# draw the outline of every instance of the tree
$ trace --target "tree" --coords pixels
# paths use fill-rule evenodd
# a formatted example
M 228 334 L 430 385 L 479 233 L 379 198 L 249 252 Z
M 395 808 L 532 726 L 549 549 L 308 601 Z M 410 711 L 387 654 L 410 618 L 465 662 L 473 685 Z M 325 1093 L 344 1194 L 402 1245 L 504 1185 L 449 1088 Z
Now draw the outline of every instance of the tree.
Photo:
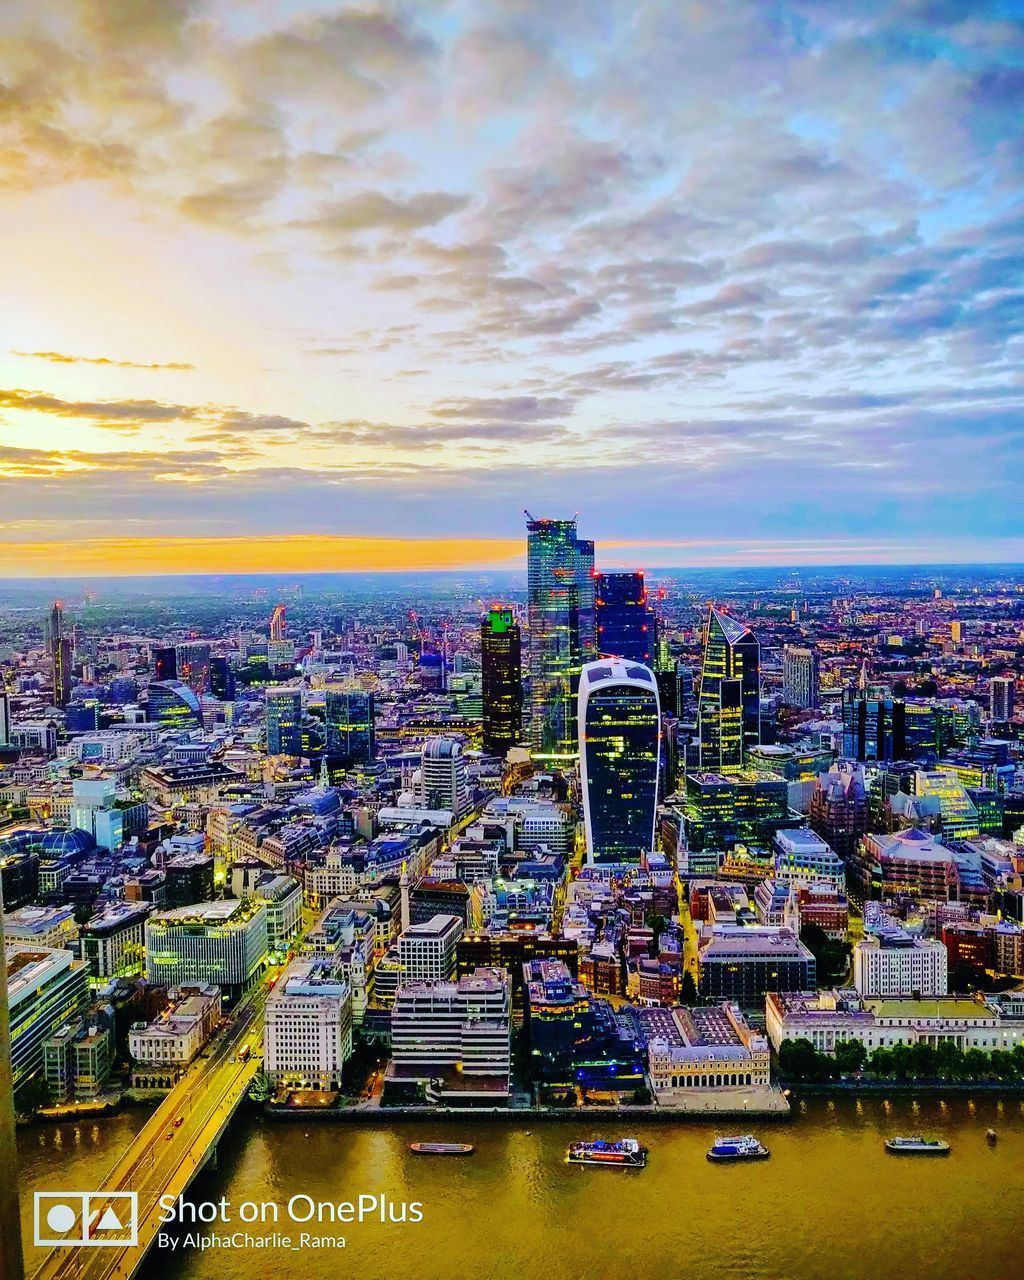
M 647 926 L 652 930 L 653 934 L 651 949 L 650 953 L 652 957 L 656 957 L 658 953 L 658 946 L 661 935 L 668 926 L 669 922 L 665 916 L 659 913 L 651 911 L 648 915 L 646 919 Z
M 699 1003 L 699 995 L 695 981 L 689 970 L 685 970 L 683 974 L 681 985 L 680 999 L 682 1004 L 689 1006 L 693 1006 Z
M 826 1073 L 827 1068 L 822 1055 L 817 1052 L 811 1041 L 805 1038 L 800 1038 L 795 1040 L 783 1040 L 779 1050 L 779 1064 L 780 1074 L 787 1079 L 800 1080 L 811 1080 L 820 1079 Z
M 845 1040 L 838 1043 L 835 1048 L 834 1055 L 835 1064 L 840 1072 L 858 1072 L 863 1069 L 867 1058 L 867 1053 L 862 1043 L 856 1040 Z

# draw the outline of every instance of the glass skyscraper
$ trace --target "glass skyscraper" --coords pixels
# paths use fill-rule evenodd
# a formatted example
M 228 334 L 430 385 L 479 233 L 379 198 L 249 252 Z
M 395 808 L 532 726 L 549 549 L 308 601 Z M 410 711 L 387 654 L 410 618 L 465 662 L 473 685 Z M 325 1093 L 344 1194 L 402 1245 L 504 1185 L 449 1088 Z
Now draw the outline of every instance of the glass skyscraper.
M 746 749 L 760 743 L 760 648 L 758 640 L 747 626 L 712 606 L 708 612 L 698 708 L 701 771 L 729 774 L 741 770 Z
M 639 664 L 612 659 L 592 661 L 583 667 L 578 694 L 578 723 L 584 818 L 588 861 L 592 863 L 636 863 L 653 849 L 660 761 L 660 710 L 657 684 L 652 670 Z
M 371 764 L 376 757 L 374 699 L 371 692 L 361 689 L 329 689 L 325 696 L 325 722 L 326 752 L 329 757 L 342 759 L 348 764 Z
M 304 745 L 308 742 L 303 733 L 302 691 L 296 687 L 266 690 L 266 717 L 267 751 L 269 755 L 285 755 L 299 757 L 304 755 Z
M 521 741 L 523 694 L 522 690 L 521 633 L 510 608 L 494 608 L 489 611 L 481 626 L 483 729 L 483 750 L 491 755 L 504 756 L 510 748 Z
M 653 665 L 657 649 L 656 617 L 649 607 L 643 572 L 598 573 L 595 580 L 595 617 L 597 650 L 602 654 L 621 657 L 625 660 Z
M 528 612 L 530 633 L 529 664 L 531 687 L 530 746 L 541 754 L 574 755 L 578 747 L 574 714 L 575 696 L 582 664 L 595 654 L 594 591 L 594 543 L 578 538 L 576 521 L 528 518 Z

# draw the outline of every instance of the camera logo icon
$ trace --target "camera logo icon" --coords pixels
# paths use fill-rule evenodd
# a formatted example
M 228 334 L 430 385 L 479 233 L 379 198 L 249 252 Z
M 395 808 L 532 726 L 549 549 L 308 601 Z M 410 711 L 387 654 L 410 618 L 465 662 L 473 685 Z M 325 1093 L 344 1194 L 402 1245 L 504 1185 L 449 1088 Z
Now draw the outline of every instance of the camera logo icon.
M 34 1238 L 36 1246 L 51 1247 L 124 1247 L 138 1245 L 138 1194 L 134 1192 L 37 1192 L 34 1196 Z

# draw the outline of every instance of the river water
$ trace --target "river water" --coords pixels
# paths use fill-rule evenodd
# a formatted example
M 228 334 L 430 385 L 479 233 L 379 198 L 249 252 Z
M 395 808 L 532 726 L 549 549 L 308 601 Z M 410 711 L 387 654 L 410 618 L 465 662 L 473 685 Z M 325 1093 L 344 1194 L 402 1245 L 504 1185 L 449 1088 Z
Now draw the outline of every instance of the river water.
M 793 1121 L 748 1124 L 773 1152 L 770 1161 L 732 1166 L 710 1165 L 704 1152 L 723 1123 L 631 1124 L 625 1115 L 597 1117 L 585 1123 L 399 1122 L 393 1126 L 263 1121 L 241 1116 L 222 1146 L 218 1170 L 205 1173 L 192 1189 L 195 1200 L 228 1197 L 233 1215 L 242 1201 L 279 1203 L 283 1214 L 277 1226 L 208 1225 L 193 1230 L 289 1234 L 298 1246 L 301 1231 L 345 1236 L 345 1249 L 221 1248 L 151 1252 L 143 1280 L 327 1280 L 350 1275 L 363 1279 L 474 1280 L 578 1280 L 756 1278 L 811 1280 L 933 1277 L 937 1280 L 1000 1280 L 1024 1275 L 1024 1100 L 979 1098 L 807 1099 L 796 1104 Z M 146 1117 L 143 1112 L 127 1112 L 96 1123 L 23 1130 L 19 1140 L 23 1189 L 87 1188 L 97 1183 Z M 422 1223 L 301 1226 L 283 1219 L 284 1205 L 297 1193 L 335 1203 L 367 1194 L 423 1204 Z M 651 1148 L 649 1165 L 642 1172 L 567 1166 L 564 1149 L 572 1138 L 636 1134 Z M 889 1157 L 881 1145 L 888 1135 L 917 1132 L 946 1137 L 954 1150 L 945 1158 Z M 410 1140 L 471 1141 L 477 1152 L 469 1158 L 416 1157 L 406 1149 Z M 988 1126 L 999 1132 L 995 1147 L 985 1141 Z M 29 1233 L 30 1196 L 25 1195 L 26 1229 Z

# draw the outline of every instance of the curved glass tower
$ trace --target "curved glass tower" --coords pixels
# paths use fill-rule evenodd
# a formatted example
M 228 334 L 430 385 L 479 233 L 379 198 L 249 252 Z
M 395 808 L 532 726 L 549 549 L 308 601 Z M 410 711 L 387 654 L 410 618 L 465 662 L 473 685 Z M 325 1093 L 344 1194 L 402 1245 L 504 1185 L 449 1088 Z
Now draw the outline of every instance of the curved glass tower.
M 660 708 L 656 677 L 647 666 L 617 659 L 588 662 L 581 671 L 578 699 L 578 720 L 582 790 L 588 863 L 638 863 L 654 846 L 660 752 Z

